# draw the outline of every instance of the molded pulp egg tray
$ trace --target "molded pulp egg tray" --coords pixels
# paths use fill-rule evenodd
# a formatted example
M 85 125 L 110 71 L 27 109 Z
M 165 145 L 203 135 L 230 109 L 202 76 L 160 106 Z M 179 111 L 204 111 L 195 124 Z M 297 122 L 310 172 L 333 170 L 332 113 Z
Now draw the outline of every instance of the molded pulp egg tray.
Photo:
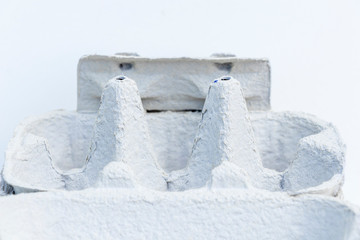
M 78 96 L 77 111 L 60 110 L 27 119 L 18 126 L 9 144 L 2 174 L 2 188 L 4 197 L 0 197 L 0 238 L 9 239 L 172 239 L 360 239 L 360 217 L 359 210 L 343 201 L 341 192 L 344 176 L 344 145 L 333 125 L 308 114 L 291 112 L 274 112 L 270 110 L 270 67 L 267 60 L 240 59 L 230 55 L 215 55 L 209 58 L 145 58 L 129 54 L 109 56 L 92 55 L 81 58 L 78 67 Z

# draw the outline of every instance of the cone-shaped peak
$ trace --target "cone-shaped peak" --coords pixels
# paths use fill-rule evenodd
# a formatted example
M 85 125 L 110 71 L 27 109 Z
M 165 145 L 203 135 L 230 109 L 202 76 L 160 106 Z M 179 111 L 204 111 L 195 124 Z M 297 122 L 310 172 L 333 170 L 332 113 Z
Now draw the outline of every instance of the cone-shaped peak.
M 102 94 L 101 103 L 94 129 L 94 133 L 90 153 L 88 157 L 88 164 L 86 170 L 86 174 L 90 185 L 94 184 L 98 177 L 99 172 L 110 162 L 115 161 L 121 161 L 129 165 L 134 173 L 137 182 L 151 188 L 161 190 L 166 190 L 166 184 L 161 171 L 158 167 L 151 147 L 147 124 L 144 114 L 145 114 L 136 84 L 133 80 L 123 76 L 112 78 L 105 87 Z
M 211 177 L 212 169 L 218 166 L 225 161 L 230 161 L 246 171 L 253 172 L 258 171 L 261 166 L 260 157 L 256 148 L 253 131 L 249 117 L 245 101 L 239 81 L 230 77 L 226 76 L 215 80 L 210 86 L 205 102 L 202 113 L 202 118 L 198 128 L 197 134 L 195 139 L 191 156 L 186 173 L 186 182 L 183 176 L 178 179 L 186 185 L 183 189 L 195 188 L 204 186 Z M 174 186 L 179 186 L 175 182 Z

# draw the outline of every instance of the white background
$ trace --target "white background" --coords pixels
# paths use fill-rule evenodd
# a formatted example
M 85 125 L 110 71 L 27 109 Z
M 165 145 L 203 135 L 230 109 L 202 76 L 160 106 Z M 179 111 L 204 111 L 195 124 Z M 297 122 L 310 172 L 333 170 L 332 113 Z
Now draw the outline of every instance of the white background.
M 116 52 L 134 51 L 145 57 L 205 57 L 215 52 L 235 53 L 238 57 L 254 58 L 265 57 L 270 60 L 272 68 L 272 108 L 277 111 L 282 110 L 302 111 L 312 113 L 325 120 L 333 122 L 338 128 L 347 146 L 346 182 L 344 188 L 345 199 L 360 205 L 360 61 L 360 1 L 332 1 L 328 0 L 292 1 L 224 1 L 161 1 L 157 0 L 147 1 L 87 1 L 0 0 L 0 167 L 3 161 L 5 149 L 16 125 L 27 116 L 40 114 L 56 109 L 76 109 L 76 70 L 78 58 L 86 54 L 112 54 Z

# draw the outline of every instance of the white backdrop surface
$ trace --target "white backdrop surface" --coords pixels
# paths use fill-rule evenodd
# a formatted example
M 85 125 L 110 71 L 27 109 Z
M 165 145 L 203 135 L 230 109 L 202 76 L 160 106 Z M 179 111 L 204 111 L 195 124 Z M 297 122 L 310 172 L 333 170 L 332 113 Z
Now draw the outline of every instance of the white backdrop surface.
M 265 0 L 245 1 L 193 1 L 138 1 L 82 0 L 76 1 L 14 0 L 10 1 L 0 0 L 0 166 L 2 166 L 6 146 L 17 124 L 27 116 L 40 114 L 56 109 L 76 109 L 76 71 L 78 59 L 84 54 L 112 54 L 118 52 L 136 52 L 145 57 L 205 57 L 215 52 L 235 53 L 238 57 L 251 58 L 269 58 L 272 68 L 272 107 L 274 111 L 288 110 L 312 113 L 325 120 L 333 122 L 338 128 L 347 146 L 347 159 L 344 191 L 345 199 L 360 206 L 360 5 L 360 1 L 332 1 L 328 0 L 310 1 L 269 1 Z

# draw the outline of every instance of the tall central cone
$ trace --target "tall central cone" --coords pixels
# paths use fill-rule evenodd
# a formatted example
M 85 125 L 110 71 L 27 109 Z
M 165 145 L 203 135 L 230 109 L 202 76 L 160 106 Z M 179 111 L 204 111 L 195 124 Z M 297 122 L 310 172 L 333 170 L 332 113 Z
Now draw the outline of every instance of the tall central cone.
M 153 189 L 166 190 L 167 186 L 161 171 L 158 167 L 151 147 L 147 124 L 144 111 L 136 84 L 133 80 L 123 77 L 111 79 L 105 87 L 102 96 L 94 131 L 94 135 L 88 160 L 88 164 L 86 170 L 86 174 L 90 187 L 94 184 L 98 177 L 100 171 L 109 163 L 113 161 L 121 161 L 130 166 L 135 176 L 135 181 L 140 184 Z
M 260 171 L 261 167 L 261 162 L 259 154 L 256 147 L 255 140 L 245 101 L 239 81 L 226 77 L 216 81 L 210 85 L 208 94 L 202 112 L 202 117 L 194 143 L 190 160 L 184 174 L 174 184 L 174 188 L 170 180 L 170 188 L 175 189 L 184 189 L 203 187 L 211 177 L 212 170 L 224 161 L 228 161 L 235 164 L 247 172 L 252 175 Z

